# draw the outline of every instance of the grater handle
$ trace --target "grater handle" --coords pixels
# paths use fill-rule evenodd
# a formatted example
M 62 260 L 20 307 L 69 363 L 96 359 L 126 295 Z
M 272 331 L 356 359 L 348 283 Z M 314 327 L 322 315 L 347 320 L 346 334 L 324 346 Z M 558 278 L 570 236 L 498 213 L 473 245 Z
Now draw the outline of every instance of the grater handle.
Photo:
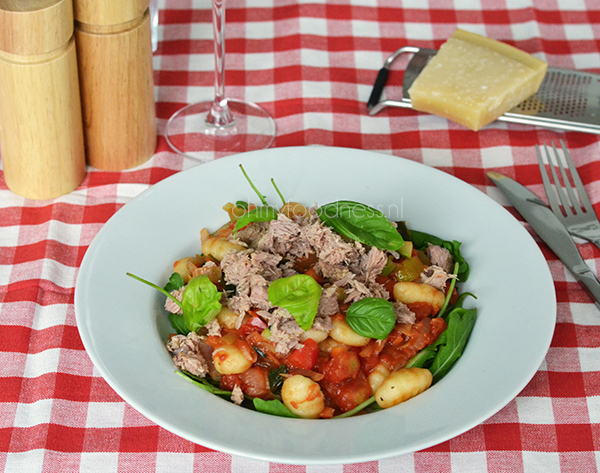
M 380 100 L 381 96 L 389 75 L 389 69 L 383 66 L 379 71 L 374 84 L 371 94 L 367 103 L 367 106 L 369 110 L 373 108 Z

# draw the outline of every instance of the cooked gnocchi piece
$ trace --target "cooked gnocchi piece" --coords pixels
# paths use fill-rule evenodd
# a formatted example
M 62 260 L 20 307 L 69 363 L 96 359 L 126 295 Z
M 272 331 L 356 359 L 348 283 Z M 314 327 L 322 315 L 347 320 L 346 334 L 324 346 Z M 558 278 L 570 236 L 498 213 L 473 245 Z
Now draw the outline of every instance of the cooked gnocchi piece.
M 310 419 L 318 418 L 325 408 L 324 396 L 319 384 L 307 377 L 300 375 L 293 375 L 284 381 L 281 392 L 282 401 L 292 412 L 300 417 Z
M 220 238 L 209 236 L 207 231 L 204 228 L 201 234 L 201 240 L 202 244 L 201 247 L 203 255 L 211 257 L 218 261 L 221 261 L 227 253 L 246 249 L 246 247 L 238 243 Z
M 434 307 L 436 313 L 442 307 L 445 301 L 445 294 L 432 286 L 413 282 L 402 281 L 395 283 L 393 290 L 394 300 L 407 304 L 418 302 L 425 302 Z
M 375 392 L 376 403 L 383 408 L 388 408 L 401 403 L 423 392 L 431 386 L 433 377 L 430 371 L 426 369 L 413 367 L 399 370 L 393 373 L 385 379 Z
M 338 317 L 334 317 L 332 322 L 333 324 L 333 328 L 330 333 L 330 337 L 336 341 L 349 346 L 356 346 L 358 347 L 367 345 L 371 339 L 367 337 L 357 334 L 343 318 Z
M 252 366 L 256 360 L 256 357 L 249 356 L 249 354 L 244 352 L 238 347 L 234 345 L 224 345 L 213 350 L 212 357 L 215 368 L 219 373 L 224 375 L 231 374 L 239 374 L 244 372 Z

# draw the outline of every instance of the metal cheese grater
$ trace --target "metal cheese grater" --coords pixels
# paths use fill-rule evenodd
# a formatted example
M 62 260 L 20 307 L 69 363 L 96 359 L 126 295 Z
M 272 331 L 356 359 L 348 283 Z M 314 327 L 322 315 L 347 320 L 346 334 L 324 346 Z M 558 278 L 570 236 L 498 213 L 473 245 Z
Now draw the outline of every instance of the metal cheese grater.
M 548 67 L 546 75 L 537 93 L 500 117 L 499 121 L 540 126 L 550 128 L 600 134 L 600 75 L 584 72 Z M 369 115 L 375 115 L 386 107 L 412 108 L 408 90 L 413 82 L 430 60 L 439 51 L 408 46 L 398 50 L 388 57 L 378 75 L 368 102 Z M 399 57 L 406 54 L 413 54 L 405 70 L 402 88 L 403 96 L 401 100 L 380 100 L 392 63 Z

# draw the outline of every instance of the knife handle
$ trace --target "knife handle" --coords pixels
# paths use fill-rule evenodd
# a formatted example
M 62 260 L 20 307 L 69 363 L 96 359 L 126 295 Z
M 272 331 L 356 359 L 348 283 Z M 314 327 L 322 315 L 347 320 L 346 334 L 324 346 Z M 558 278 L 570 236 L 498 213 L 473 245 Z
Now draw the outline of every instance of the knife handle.
M 586 287 L 591 295 L 596 301 L 596 305 L 600 308 L 600 283 L 592 271 L 586 267 L 576 271 L 574 274 L 577 279 Z

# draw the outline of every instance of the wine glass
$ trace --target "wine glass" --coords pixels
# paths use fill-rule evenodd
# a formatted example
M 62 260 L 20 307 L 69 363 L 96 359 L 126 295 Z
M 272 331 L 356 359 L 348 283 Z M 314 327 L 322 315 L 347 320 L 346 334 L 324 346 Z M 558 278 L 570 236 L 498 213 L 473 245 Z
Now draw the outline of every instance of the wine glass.
M 267 148 L 272 144 L 276 131 L 274 119 L 265 109 L 253 103 L 225 97 L 225 44 L 224 39 L 225 13 L 224 0 L 212 0 L 212 11 L 214 34 L 215 66 L 215 91 L 213 100 L 191 104 L 179 110 L 168 120 L 165 133 L 167 142 L 175 152 L 188 158 L 204 161 L 212 158 L 213 154 L 217 157 L 224 155 Z

